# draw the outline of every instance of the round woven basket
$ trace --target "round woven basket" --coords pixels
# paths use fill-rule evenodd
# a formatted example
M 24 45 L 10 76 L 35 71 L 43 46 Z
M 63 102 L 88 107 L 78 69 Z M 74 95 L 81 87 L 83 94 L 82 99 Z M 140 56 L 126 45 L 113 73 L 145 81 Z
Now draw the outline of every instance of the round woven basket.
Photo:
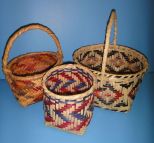
M 147 71 L 148 67 L 148 62 L 146 57 L 141 53 L 131 48 L 124 46 L 118 45 L 116 44 L 117 30 L 117 22 L 116 11 L 112 10 L 108 23 L 106 31 L 105 44 L 99 44 L 87 46 L 82 47 L 76 50 L 73 54 L 74 61 L 77 63 L 87 67 L 96 75 L 97 79 L 97 88 L 94 93 L 95 95 L 95 106 L 96 106 L 116 111 L 119 111 L 124 112 L 129 111 L 132 104 L 132 102 L 135 97 L 136 92 L 145 72 Z M 110 36 L 111 30 L 113 23 L 115 28 L 114 31 L 114 38 L 113 45 L 110 44 Z
M 63 57 L 61 46 L 58 39 L 52 30 L 51 30 L 47 27 L 40 24 L 29 24 L 31 25 L 26 25 L 20 28 L 14 33 L 11 35 L 7 42 L 6 47 L 4 51 L 3 58 L 3 70 L 5 74 L 7 80 L 15 96 L 19 102 L 22 106 L 27 106 L 31 104 L 35 103 L 43 99 L 43 89 L 41 83 L 43 75 L 51 68 L 62 63 Z M 17 57 L 8 62 L 9 52 L 12 47 L 14 42 L 19 36 L 28 31 L 35 29 L 39 29 L 47 33 L 51 36 L 55 43 L 59 51 L 55 52 L 38 52 L 28 53 Z
M 44 106 L 45 124 L 48 126 L 59 128 L 59 129 L 73 133 L 81 135 L 85 132 L 86 128 L 90 122 L 91 118 L 92 118 L 93 102 L 94 97 L 92 93 L 93 93 L 95 85 L 95 78 L 92 72 L 91 72 L 85 67 L 79 65 L 73 64 L 65 64 L 67 65 L 63 65 L 55 67 L 47 72 L 43 78 L 43 86 L 45 94 L 44 99 Z

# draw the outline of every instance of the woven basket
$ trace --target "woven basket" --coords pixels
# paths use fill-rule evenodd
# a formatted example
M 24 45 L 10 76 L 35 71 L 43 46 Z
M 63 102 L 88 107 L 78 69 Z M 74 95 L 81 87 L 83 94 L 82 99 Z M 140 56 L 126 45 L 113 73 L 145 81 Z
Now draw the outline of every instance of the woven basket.
M 88 46 L 82 47 L 76 50 L 73 55 L 74 61 L 77 63 L 87 67 L 97 76 L 97 90 L 94 92 L 95 96 L 95 106 L 96 106 L 116 111 L 119 111 L 124 112 L 129 111 L 132 104 L 132 102 L 135 97 L 136 92 L 145 72 L 147 71 L 148 67 L 148 62 L 146 57 L 141 53 L 131 48 L 124 46 L 118 45 L 116 44 L 117 30 L 117 19 L 115 10 L 112 10 L 108 23 L 106 31 L 105 44 L 92 45 Z M 110 44 L 110 34 L 113 23 L 115 28 L 114 31 L 114 38 L 113 45 Z
M 92 113 L 93 107 L 93 101 L 94 97 L 92 93 L 93 93 L 95 84 L 93 73 L 91 72 L 86 68 L 82 66 L 74 64 L 68 64 L 64 65 L 58 66 L 48 71 L 43 78 L 43 86 L 45 94 L 44 99 L 45 124 L 48 126 L 59 128 L 59 129 L 73 133 L 81 135 L 85 132 L 85 130 L 89 123 L 92 117 L 93 111 Z
M 7 80 L 14 94 L 19 102 L 22 106 L 27 106 L 31 104 L 35 103 L 43 99 L 43 89 L 41 85 L 41 81 L 43 76 L 47 70 L 48 70 L 54 66 L 59 65 L 62 63 L 63 55 L 62 56 L 61 46 L 55 34 L 47 27 L 40 24 L 29 24 L 31 25 L 27 25 L 20 28 L 14 33 L 9 38 L 4 51 L 3 60 L 3 70 L 5 74 Z M 38 29 L 42 30 L 48 33 L 50 37 L 51 36 L 55 43 L 59 51 L 55 52 L 42 52 L 30 53 L 16 57 L 8 63 L 9 52 L 15 40 L 22 34 L 28 31 L 34 29 Z

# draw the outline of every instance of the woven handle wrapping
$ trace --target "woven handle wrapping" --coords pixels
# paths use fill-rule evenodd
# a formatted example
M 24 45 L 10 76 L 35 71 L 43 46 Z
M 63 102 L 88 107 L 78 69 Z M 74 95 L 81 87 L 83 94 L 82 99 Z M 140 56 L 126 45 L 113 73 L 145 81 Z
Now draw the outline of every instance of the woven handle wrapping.
M 20 28 L 14 33 L 12 34 L 8 40 L 4 51 L 3 58 L 3 68 L 4 72 L 11 72 L 7 67 L 8 62 L 9 52 L 12 47 L 15 40 L 21 35 L 26 32 L 30 30 L 37 29 L 39 29 L 43 31 L 48 33 L 52 38 L 54 41 L 56 45 L 58 50 L 57 52 L 58 56 L 63 57 L 62 51 L 60 43 L 58 39 L 52 30 L 45 26 L 40 24 L 29 24 L 31 25 L 26 25 Z
M 101 83 L 103 82 L 103 78 L 105 73 L 105 69 L 107 61 L 108 49 L 109 51 L 110 43 L 110 38 L 113 22 L 114 24 L 114 42 L 113 40 L 114 47 L 116 47 L 117 33 L 117 20 L 116 11 L 114 10 L 113 9 L 109 18 L 109 20 L 107 26 L 105 40 L 105 45 L 103 57 L 102 68 L 101 74 L 102 78 L 101 79 Z

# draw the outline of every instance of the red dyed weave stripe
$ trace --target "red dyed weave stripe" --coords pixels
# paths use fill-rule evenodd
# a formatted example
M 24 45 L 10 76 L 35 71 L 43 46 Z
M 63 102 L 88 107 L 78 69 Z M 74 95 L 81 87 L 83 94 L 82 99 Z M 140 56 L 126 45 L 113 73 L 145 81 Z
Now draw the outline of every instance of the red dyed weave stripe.
M 71 130 L 75 131 L 79 131 L 83 126 L 87 126 L 91 118 L 86 118 L 88 119 L 85 119 L 76 127 Z
M 32 71 L 35 69 L 35 64 L 30 64 L 32 65 L 28 65 L 25 69 L 25 70 Z
M 91 83 L 88 77 L 83 74 L 81 75 L 84 76 L 86 80 L 87 83 L 88 81 L 88 85 L 91 85 Z
M 86 83 L 81 76 L 77 73 L 71 73 L 73 74 L 82 82 Z
M 48 80 L 48 81 L 57 82 L 59 81 L 59 79 L 55 77 L 51 76 Z
M 32 101 L 37 102 L 44 100 L 43 99 L 43 97 L 42 92 L 37 98 Z
M 76 92 L 80 91 L 79 90 L 79 89 L 75 87 L 71 88 Z
M 115 99 L 118 100 L 121 96 L 122 98 L 123 94 L 117 91 L 116 91 L 115 95 L 116 93 Z
M 60 73 L 61 76 L 67 79 L 72 80 L 73 80 L 73 78 L 64 72 Z
M 62 112 L 67 110 L 72 107 L 76 105 L 74 104 L 65 104 L 64 107 L 63 107 L 57 111 L 59 111 Z
M 94 92 L 94 96 L 99 97 L 97 98 L 101 97 L 101 92 L 103 91 L 99 90 L 95 90 Z
M 64 93 L 70 92 L 69 91 L 67 88 L 63 87 L 59 89 Z
M 133 98 L 135 95 L 135 91 L 136 93 L 137 88 L 134 87 L 130 92 L 128 95 L 129 97 Z
M 87 79 L 88 85 L 91 85 L 91 83 L 89 79 L 90 78 L 88 78 L 85 76 L 86 81 Z
M 47 116 L 45 116 L 45 120 L 48 122 L 54 122 L 56 121 L 52 119 L 54 118 Z
M 82 103 L 81 106 L 77 107 L 79 108 L 74 111 L 75 112 L 80 112 L 83 108 L 84 110 L 85 106 L 87 106 L 91 100 L 91 98 L 89 98 L 89 99 Z
M 27 84 L 34 84 L 32 82 L 28 80 L 23 80 L 25 81 L 19 81 L 24 83 Z
M 49 100 L 44 100 L 44 104 L 47 105 L 51 105 L 55 104 L 55 103 Z
M 110 97 L 112 95 L 107 93 L 103 95 L 106 97 Z
M 25 64 L 20 64 L 22 63 L 18 64 L 20 63 L 16 63 L 11 66 L 19 66 L 20 68 L 24 68 L 25 66 Z
M 42 86 L 39 86 L 32 88 L 33 90 L 38 91 L 42 90 Z

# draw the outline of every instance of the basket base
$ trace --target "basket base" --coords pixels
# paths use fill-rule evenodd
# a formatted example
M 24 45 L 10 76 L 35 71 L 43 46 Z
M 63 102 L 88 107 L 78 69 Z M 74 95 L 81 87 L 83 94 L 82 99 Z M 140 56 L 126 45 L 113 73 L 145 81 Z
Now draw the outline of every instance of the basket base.
M 131 107 L 132 105 L 128 103 L 127 106 L 117 106 L 117 107 L 115 106 L 119 104 L 118 103 L 116 104 L 107 105 L 101 102 L 100 99 L 99 100 L 96 96 L 95 99 L 93 106 L 94 105 L 96 107 L 104 109 L 113 111 L 118 112 L 125 112 L 126 113 L 130 111 L 131 109 Z
M 15 92 L 14 95 L 18 102 L 22 107 L 26 107 L 39 102 L 43 100 L 43 95 L 39 95 L 34 98 L 35 99 L 29 100 L 24 97 L 20 97 L 20 99 L 16 94 L 15 96 Z
M 99 104 L 95 104 L 93 105 L 97 108 L 99 108 L 112 111 L 115 112 L 120 112 L 127 113 L 131 111 L 131 108 L 127 109 L 118 110 L 120 109 L 118 108 L 119 109 L 110 108 L 98 105 Z
M 50 124 L 49 122 L 45 122 L 45 125 L 48 127 L 50 127 L 58 129 L 58 130 L 70 133 L 78 135 L 82 135 L 80 136 L 84 135 L 84 134 L 86 130 L 83 130 L 79 132 L 80 131 L 71 131 L 59 128 Z

